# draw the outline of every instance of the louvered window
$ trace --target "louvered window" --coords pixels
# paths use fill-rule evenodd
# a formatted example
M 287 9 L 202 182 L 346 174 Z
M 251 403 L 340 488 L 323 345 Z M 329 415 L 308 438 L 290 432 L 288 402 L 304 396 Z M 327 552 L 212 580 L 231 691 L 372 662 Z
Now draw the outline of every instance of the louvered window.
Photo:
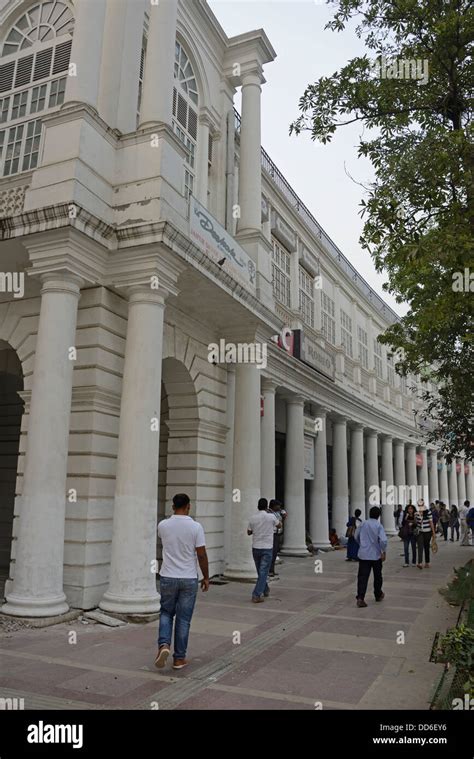
M 2 146 L 0 153 L 0 176 L 9 176 L 19 172 L 33 170 L 38 164 L 42 125 L 41 120 L 33 116 L 58 107 L 64 102 L 67 77 L 63 74 L 68 71 L 72 42 L 73 15 L 69 7 L 59 0 L 46 0 L 30 7 L 15 22 L 6 36 L 0 56 L 11 58 L 0 64 L 0 96 L 0 124 L 8 126 L 1 132 Z
M 175 81 L 176 85 L 173 89 L 173 129 L 187 150 L 187 157 L 184 174 L 185 194 L 187 198 L 193 193 L 195 180 L 195 159 L 197 147 L 198 115 L 196 108 L 198 104 L 198 93 L 196 80 L 192 66 L 187 55 L 179 42 L 176 42 L 175 69 Z
M 30 83 L 32 74 L 34 55 L 29 55 L 19 59 L 17 65 L 15 79 L 15 88 L 21 87 L 26 85 Z

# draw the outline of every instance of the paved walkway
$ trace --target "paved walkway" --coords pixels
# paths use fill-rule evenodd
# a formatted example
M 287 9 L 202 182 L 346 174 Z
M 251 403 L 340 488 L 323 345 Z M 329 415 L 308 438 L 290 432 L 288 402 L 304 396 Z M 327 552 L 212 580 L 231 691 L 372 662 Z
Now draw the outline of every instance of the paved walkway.
M 212 587 L 206 596 L 200 592 L 192 627 L 189 652 L 190 667 L 176 674 L 170 667 L 159 672 L 153 667 L 157 623 L 110 628 L 78 620 L 46 628 L 0 633 L 0 697 L 25 698 L 25 709 L 313 709 L 427 709 L 442 666 L 428 662 L 435 633 L 455 624 L 460 610 L 449 606 L 437 592 L 451 577 L 452 568 L 465 563 L 473 556 L 474 548 L 443 542 L 429 570 L 420 571 L 415 567 L 403 568 L 398 537 L 389 541 L 388 558 L 384 568 L 386 600 L 377 604 L 368 593 L 366 610 L 354 606 L 356 563 L 345 562 L 345 552 L 339 551 L 303 559 L 287 558 L 279 568 L 280 580 L 271 583 L 271 596 L 261 605 L 250 604 L 250 585 L 233 583 Z M 315 573 L 315 559 L 322 559 L 322 573 Z

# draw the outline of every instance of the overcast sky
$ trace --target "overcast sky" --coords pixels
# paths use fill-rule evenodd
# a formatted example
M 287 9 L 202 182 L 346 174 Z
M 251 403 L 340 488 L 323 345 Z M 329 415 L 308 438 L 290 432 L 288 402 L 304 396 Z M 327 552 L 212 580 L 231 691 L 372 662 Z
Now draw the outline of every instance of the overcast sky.
M 342 34 L 323 29 L 333 14 L 333 9 L 317 0 L 209 0 L 209 4 L 229 37 L 255 29 L 264 28 L 277 54 L 276 60 L 265 66 L 266 83 L 263 88 L 262 103 L 262 144 L 298 194 L 342 251 L 369 283 L 398 314 L 406 313 L 406 308 L 381 290 L 385 277 L 376 273 L 370 255 L 363 251 L 358 242 L 362 227 L 359 204 L 364 190 L 357 182 L 367 185 L 372 176 L 371 164 L 366 160 L 357 158 L 357 147 L 361 127 L 357 125 L 346 126 L 327 146 L 311 141 L 309 135 L 289 136 L 289 124 L 299 116 L 298 102 L 308 84 L 317 80 L 320 76 L 333 74 L 353 57 L 364 52 L 363 41 L 358 39 L 354 31 L 355 23 Z M 236 104 L 240 111 L 240 100 Z

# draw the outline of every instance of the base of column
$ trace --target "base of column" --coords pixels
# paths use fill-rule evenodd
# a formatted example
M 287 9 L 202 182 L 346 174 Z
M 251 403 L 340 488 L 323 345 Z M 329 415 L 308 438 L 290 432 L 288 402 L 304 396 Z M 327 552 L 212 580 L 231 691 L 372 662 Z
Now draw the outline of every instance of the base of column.
M 331 548 L 331 545 L 329 541 L 323 541 L 319 542 L 313 542 L 312 544 L 314 549 L 326 549 Z
M 283 548 L 280 552 L 281 555 L 288 556 L 299 557 L 310 556 L 307 546 L 303 547 L 297 546 L 293 547 L 290 546 Z
M 143 597 L 135 595 L 131 596 L 121 596 L 106 592 L 99 604 L 99 608 L 104 611 L 122 614 L 145 614 L 156 613 L 160 611 L 160 596 L 158 593 Z
M 63 615 L 69 611 L 69 607 L 66 601 L 66 597 L 63 593 L 59 595 L 41 598 L 22 596 L 12 593 L 6 597 L 6 602 L 1 608 L 2 613 L 9 616 L 37 618 L 35 617 L 53 617 Z
M 398 531 L 394 528 L 384 528 L 386 533 L 387 537 L 391 537 L 396 536 L 398 535 Z
M 257 580 L 257 575 L 255 570 L 251 570 L 239 568 L 228 567 L 224 571 L 223 576 L 225 579 L 242 582 L 249 583 L 255 583 Z

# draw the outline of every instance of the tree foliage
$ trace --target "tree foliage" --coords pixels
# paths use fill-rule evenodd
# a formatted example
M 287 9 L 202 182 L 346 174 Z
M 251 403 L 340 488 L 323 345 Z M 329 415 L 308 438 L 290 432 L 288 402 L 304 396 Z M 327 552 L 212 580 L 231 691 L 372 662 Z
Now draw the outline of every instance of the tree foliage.
M 341 70 L 308 86 L 299 102 L 300 115 L 290 128 L 290 134 L 308 130 L 314 139 L 327 144 L 338 130 L 351 123 L 361 123 L 358 153 L 371 161 L 376 176 L 360 204 L 364 225 L 360 243 L 372 256 L 378 271 L 387 273 L 385 289 L 409 306 L 409 312 L 386 331 L 380 340 L 399 352 L 396 366 L 398 373 L 420 375 L 438 387 L 438 392 L 429 386 L 423 391 L 424 415 L 429 422 L 428 441 L 436 442 L 449 456 L 464 451 L 473 457 L 472 420 L 473 401 L 471 375 L 473 367 L 474 217 L 473 75 L 472 46 L 474 35 L 474 5 L 466 0 L 341 0 L 331 3 L 336 9 L 327 29 L 342 31 L 351 19 L 357 19 L 357 35 L 363 39 L 368 53 L 350 60 Z

